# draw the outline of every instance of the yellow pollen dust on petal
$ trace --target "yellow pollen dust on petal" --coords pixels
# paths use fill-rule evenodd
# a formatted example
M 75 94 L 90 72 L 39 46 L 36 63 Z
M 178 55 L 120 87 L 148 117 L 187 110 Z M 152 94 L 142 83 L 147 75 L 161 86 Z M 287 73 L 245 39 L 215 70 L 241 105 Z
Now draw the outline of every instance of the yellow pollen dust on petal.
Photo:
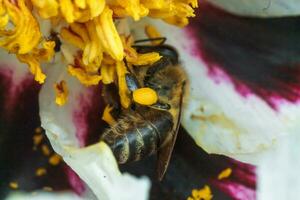
M 54 88 L 56 96 L 55 99 L 56 104 L 60 106 L 62 106 L 66 104 L 68 97 L 69 92 L 66 82 L 63 80 L 58 83 L 54 84 Z
M 91 75 L 87 73 L 83 69 L 79 68 L 76 68 L 71 65 L 68 66 L 68 71 L 71 75 L 76 77 L 82 84 L 86 86 L 97 85 L 100 81 L 103 78 L 100 75 L 92 74 Z
M 153 89 L 149 88 L 142 88 L 135 90 L 133 93 L 133 100 L 137 103 L 143 105 L 152 105 L 157 102 L 158 98 L 158 97 L 156 93 Z
M 39 168 L 37 168 L 35 174 L 35 175 L 39 177 L 42 176 L 46 175 L 47 174 L 47 170 L 45 168 L 41 167 Z
M 102 119 L 103 120 L 111 126 L 115 124 L 116 122 L 116 120 L 112 117 L 111 112 L 113 108 L 114 107 L 110 107 L 109 105 L 107 105 L 104 110 L 103 112 Z
M 48 161 L 49 163 L 50 164 L 54 166 L 56 166 L 60 164 L 62 158 L 57 154 L 55 154 L 51 156 Z
M 41 147 L 41 150 L 44 156 L 49 156 L 51 152 L 50 151 L 49 147 L 45 144 L 44 143 Z
M 14 182 L 10 182 L 9 185 L 10 188 L 15 190 L 18 189 L 19 185 L 17 182 L 13 181 Z
M 186 199 L 188 200 L 210 200 L 214 197 L 213 196 L 211 192 L 211 190 L 209 186 L 205 185 L 204 188 L 200 189 L 199 190 L 195 189 L 192 190 L 192 194 L 191 196 Z
M 116 70 L 118 78 L 119 93 L 120 99 L 120 100 L 122 107 L 127 108 L 128 108 L 131 103 L 130 97 L 130 93 L 127 86 L 126 81 L 126 80 L 125 76 L 127 72 L 124 62 L 120 61 L 116 63 Z
M 35 134 L 33 137 L 33 143 L 36 147 L 37 146 L 41 143 L 43 139 L 43 135 L 41 134 Z
M 226 168 L 228 169 L 224 169 L 218 176 L 218 180 L 221 180 L 227 178 L 231 175 L 232 171 L 232 169 L 230 168 Z

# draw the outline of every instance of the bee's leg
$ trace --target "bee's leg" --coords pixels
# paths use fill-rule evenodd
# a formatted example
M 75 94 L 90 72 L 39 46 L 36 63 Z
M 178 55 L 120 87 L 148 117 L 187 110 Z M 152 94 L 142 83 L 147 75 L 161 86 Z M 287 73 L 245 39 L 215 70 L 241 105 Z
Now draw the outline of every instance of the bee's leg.
M 137 40 L 134 42 L 135 44 L 147 42 L 156 41 L 162 41 L 157 45 L 161 45 L 165 43 L 166 39 L 166 37 L 159 37 L 155 38 L 151 38 L 145 39 Z
M 170 104 L 159 102 L 156 103 L 150 106 L 149 107 L 160 110 L 170 110 L 171 108 Z

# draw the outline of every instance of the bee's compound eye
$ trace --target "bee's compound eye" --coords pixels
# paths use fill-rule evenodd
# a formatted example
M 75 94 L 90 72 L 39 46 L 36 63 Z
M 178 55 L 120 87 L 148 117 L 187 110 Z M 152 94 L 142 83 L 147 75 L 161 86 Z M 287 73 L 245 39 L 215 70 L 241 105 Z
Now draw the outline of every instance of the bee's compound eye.
M 152 89 L 150 88 L 142 88 L 135 90 L 133 93 L 133 100 L 137 103 L 143 105 L 151 105 L 156 103 L 158 99 L 157 93 Z
M 131 74 L 126 74 L 125 77 L 127 86 L 130 91 L 134 91 L 138 89 L 139 88 L 137 79 Z

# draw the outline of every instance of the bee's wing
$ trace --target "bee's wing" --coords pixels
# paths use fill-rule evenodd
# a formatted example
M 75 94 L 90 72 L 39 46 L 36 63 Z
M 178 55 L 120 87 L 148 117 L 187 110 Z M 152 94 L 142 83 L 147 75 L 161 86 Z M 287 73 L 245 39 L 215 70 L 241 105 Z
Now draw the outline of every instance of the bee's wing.
M 160 181 L 162 180 L 167 170 L 172 153 L 177 137 L 178 132 L 180 125 L 181 119 L 181 115 L 183 96 L 183 89 L 185 84 L 184 82 L 182 86 L 181 90 L 182 89 L 179 102 L 179 110 L 177 116 L 177 118 L 171 141 L 158 151 L 157 171 L 157 176 Z

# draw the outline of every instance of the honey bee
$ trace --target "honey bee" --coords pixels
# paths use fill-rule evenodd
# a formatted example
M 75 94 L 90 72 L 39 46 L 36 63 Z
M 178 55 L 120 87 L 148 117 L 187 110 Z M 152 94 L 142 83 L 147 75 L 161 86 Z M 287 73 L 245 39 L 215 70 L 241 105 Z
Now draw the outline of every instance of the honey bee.
M 126 75 L 126 79 L 129 90 L 133 91 L 141 87 L 149 87 L 156 91 L 159 100 L 156 104 L 149 106 L 138 105 L 137 103 L 133 104 L 129 109 L 122 110 L 120 116 L 115 125 L 104 131 L 101 139 L 109 145 L 119 164 L 140 160 L 147 156 L 157 153 L 158 157 L 157 162 L 157 177 L 161 181 L 167 169 L 174 146 L 180 124 L 181 110 L 185 87 L 186 79 L 185 72 L 178 62 L 178 53 L 173 47 L 161 44 L 157 46 L 150 46 L 145 45 L 141 46 L 134 46 L 138 53 L 157 52 L 163 57 L 159 61 L 150 66 L 146 66 L 133 68 L 132 72 Z M 104 91 L 109 92 L 113 90 L 109 89 L 104 89 Z

